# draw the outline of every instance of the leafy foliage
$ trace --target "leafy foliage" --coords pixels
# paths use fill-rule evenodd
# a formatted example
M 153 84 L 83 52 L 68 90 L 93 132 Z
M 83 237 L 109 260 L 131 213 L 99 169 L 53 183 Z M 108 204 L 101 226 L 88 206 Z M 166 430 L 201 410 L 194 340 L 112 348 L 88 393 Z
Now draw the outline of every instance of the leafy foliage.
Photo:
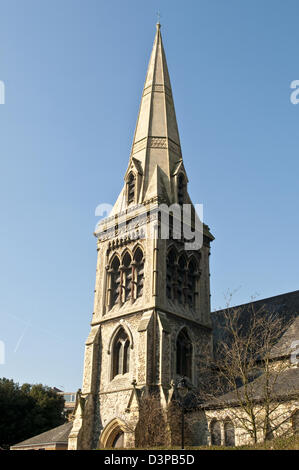
M 60 425 L 66 421 L 63 413 L 64 405 L 64 399 L 49 387 L 38 384 L 31 385 L 27 384 L 20 385 L 9 379 L 3 378 L 0 381 L 0 447 L 5 448 Z

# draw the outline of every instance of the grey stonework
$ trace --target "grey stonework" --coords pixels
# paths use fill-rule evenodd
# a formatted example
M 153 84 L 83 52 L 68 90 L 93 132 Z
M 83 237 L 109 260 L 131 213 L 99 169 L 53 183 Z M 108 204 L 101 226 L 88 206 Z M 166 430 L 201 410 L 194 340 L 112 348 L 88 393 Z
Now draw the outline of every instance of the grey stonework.
M 124 447 L 134 447 L 138 442 L 138 423 L 140 419 L 140 396 L 153 392 L 157 393 L 164 411 L 174 396 L 173 381 L 177 379 L 177 337 L 184 328 L 192 344 L 191 370 L 189 379 L 193 387 L 198 387 L 200 380 L 199 372 L 202 356 L 212 354 L 213 345 L 212 334 L 214 328 L 214 342 L 221 339 L 221 314 L 216 312 L 211 320 L 210 303 L 210 273 L 209 268 L 210 242 L 214 239 L 207 225 L 202 225 L 203 244 L 200 249 L 193 251 L 185 250 L 184 240 L 162 239 L 159 235 L 160 228 L 159 205 L 181 203 L 180 178 L 184 180 L 183 203 L 192 205 L 187 189 L 188 180 L 184 166 L 170 82 L 159 24 L 157 30 L 146 78 L 124 186 L 109 217 L 102 222 L 96 231 L 98 256 L 97 262 L 94 305 L 90 334 L 86 340 L 82 392 L 78 395 L 73 427 L 69 437 L 69 449 L 92 449 L 116 445 L 118 437 L 122 433 Z M 169 298 L 166 291 L 167 275 L 167 256 L 172 246 L 178 254 L 184 253 L 188 264 L 194 256 L 198 266 L 194 282 L 195 300 L 190 304 L 179 302 L 177 298 Z M 215 419 L 221 419 L 222 429 L 230 411 L 225 405 L 223 410 L 199 409 L 185 417 L 189 427 L 188 442 L 193 445 L 211 444 L 211 423 Z M 126 301 L 126 287 L 123 283 L 114 291 L 114 284 L 112 261 L 116 255 L 122 263 L 126 252 L 132 261 L 131 297 Z M 120 330 L 127 338 L 130 347 L 123 354 L 129 355 L 129 370 L 115 374 L 114 345 Z M 138 285 L 134 257 L 137 246 L 143 251 L 144 267 L 143 291 L 141 297 L 136 294 Z M 169 423 L 169 445 L 173 444 L 174 427 L 179 423 Z M 246 438 L 236 429 L 238 443 L 246 442 Z M 299 403 L 292 401 L 289 407 L 290 412 L 294 412 Z M 120 265 L 119 270 L 125 279 L 126 266 Z M 119 297 L 117 302 L 111 301 L 113 292 L 117 292 Z M 157 235 L 150 238 L 149 233 Z
M 85 449 L 111 445 L 112 441 L 107 430 L 115 437 L 117 428 L 124 432 L 124 446 L 135 446 L 135 431 L 138 420 L 138 394 L 154 391 L 159 393 L 162 407 L 167 404 L 171 395 L 171 381 L 176 378 L 176 340 L 181 329 L 185 327 L 192 344 L 192 382 L 197 385 L 199 364 L 204 345 L 211 342 L 210 297 L 209 282 L 209 245 L 213 238 L 207 226 L 203 225 L 204 244 L 199 252 L 185 251 L 183 240 L 162 240 L 158 234 L 160 224 L 158 207 L 160 203 L 178 203 L 177 187 L 179 174 L 183 174 L 186 181 L 188 181 L 183 164 L 169 76 L 161 38 L 160 25 L 158 26 L 141 102 L 129 165 L 125 178 L 125 185 L 110 216 L 102 224 L 96 235 L 98 239 L 98 257 L 96 277 L 94 308 L 90 334 L 86 342 L 82 396 L 85 407 L 77 406 L 73 428 L 69 440 L 69 449 Z M 142 249 L 144 256 L 144 278 L 143 295 L 133 301 L 129 299 L 110 308 L 107 293 L 109 289 L 109 264 L 112 256 L 118 255 L 121 260 L 127 251 L 132 257 L 137 245 Z M 166 298 L 166 261 L 168 248 L 173 245 L 180 252 L 185 252 L 187 261 L 194 254 L 199 253 L 198 257 L 200 273 L 197 283 L 197 300 L 194 308 Z M 121 326 L 130 339 L 130 365 L 127 373 L 113 377 L 113 339 Z M 130 184 L 135 181 L 134 201 L 128 205 L 127 178 L 131 173 Z M 191 203 L 186 187 L 184 203 Z M 149 233 L 156 233 L 155 238 L 144 236 Z M 132 199 L 132 186 L 130 186 L 130 202 Z

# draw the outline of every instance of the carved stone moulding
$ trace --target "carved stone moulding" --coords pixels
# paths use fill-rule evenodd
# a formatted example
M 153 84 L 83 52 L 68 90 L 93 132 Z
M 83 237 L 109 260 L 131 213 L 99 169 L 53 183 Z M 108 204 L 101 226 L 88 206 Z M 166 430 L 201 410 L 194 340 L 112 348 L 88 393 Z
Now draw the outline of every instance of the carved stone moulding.
M 165 137 L 149 137 L 148 142 L 148 147 L 151 148 L 167 148 L 167 140 L 169 140 Z
M 151 137 L 141 139 L 140 141 L 134 143 L 132 148 L 131 155 L 137 153 L 146 148 L 157 148 L 168 149 L 175 153 L 181 157 L 181 149 L 179 144 L 173 141 L 167 137 L 155 136 L 149 136 Z
M 113 251 L 116 249 L 127 245 L 138 240 L 142 240 L 141 236 L 140 235 L 142 234 L 137 234 L 137 231 L 135 234 L 135 237 L 127 236 L 123 238 L 117 238 L 112 241 L 108 243 L 107 252 L 108 254 L 112 249 Z

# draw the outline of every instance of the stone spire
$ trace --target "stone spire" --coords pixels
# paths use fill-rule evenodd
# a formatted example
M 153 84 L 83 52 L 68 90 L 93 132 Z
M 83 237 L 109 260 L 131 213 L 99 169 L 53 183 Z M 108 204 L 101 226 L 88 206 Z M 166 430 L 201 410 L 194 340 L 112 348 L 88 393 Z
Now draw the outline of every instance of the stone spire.
M 182 156 L 178 129 L 168 69 L 162 40 L 160 23 L 156 24 L 156 34 L 145 80 L 137 122 L 133 140 L 129 164 L 125 177 L 126 182 L 131 170 L 139 175 L 138 194 L 135 203 L 142 203 L 163 193 L 163 197 L 170 203 L 176 202 L 174 194 L 174 177 L 182 166 Z M 125 187 L 118 199 L 113 212 L 117 212 L 126 208 Z
M 138 150 L 144 139 L 161 138 L 166 145 L 165 139 L 169 140 L 175 144 L 180 150 L 180 142 L 176 119 L 171 87 L 167 64 L 161 36 L 160 24 L 158 22 L 153 48 L 150 59 L 143 91 L 141 103 L 134 137 L 133 141 L 132 154 L 138 153 Z M 152 142 L 148 142 L 148 147 L 151 148 Z

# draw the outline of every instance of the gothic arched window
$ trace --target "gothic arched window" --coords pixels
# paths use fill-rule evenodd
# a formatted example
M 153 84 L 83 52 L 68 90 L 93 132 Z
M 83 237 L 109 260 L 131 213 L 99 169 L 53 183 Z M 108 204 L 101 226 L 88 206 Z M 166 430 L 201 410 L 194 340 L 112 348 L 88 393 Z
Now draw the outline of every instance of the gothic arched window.
M 176 371 L 178 375 L 185 376 L 192 380 L 192 350 L 193 350 L 191 341 L 187 332 L 185 328 L 180 331 L 177 339 L 176 348 Z
M 129 368 L 130 350 L 130 343 L 128 338 L 124 344 L 123 362 L 123 372 L 124 374 L 128 372 L 129 372 Z
M 191 259 L 188 266 L 187 283 L 187 302 L 190 307 L 193 308 L 196 306 L 196 284 L 197 284 L 196 280 L 198 273 L 198 267 L 196 261 L 193 259 Z
M 112 351 L 112 379 L 118 375 L 123 375 L 129 372 L 130 352 L 130 341 L 128 336 L 124 329 L 120 328 L 113 342 Z
M 184 304 L 185 302 L 185 294 L 186 274 L 186 259 L 184 255 L 181 255 L 178 261 L 177 270 L 177 299 L 179 303 Z
M 127 184 L 127 199 L 129 205 L 135 201 L 135 177 L 133 173 L 131 172 L 128 177 Z
M 135 300 L 143 295 L 144 281 L 144 257 L 142 249 L 138 246 L 134 254 L 133 259 L 128 250 L 126 251 L 122 258 L 122 264 L 120 264 L 120 260 L 116 254 L 108 266 L 107 303 L 109 309 L 113 308 L 118 303 L 121 305 L 131 299 Z
M 214 445 L 220 446 L 221 444 L 221 426 L 219 421 L 213 420 L 211 423 L 210 427 L 211 439 L 211 444 Z
M 224 423 L 224 432 L 225 446 L 230 446 L 234 447 L 235 445 L 235 430 L 233 422 L 232 423 L 231 419 L 226 419 Z
M 112 308 L 115 304 L 119 302 L 120 298 L 120 263 L 119 259 L 116 255 L 112 261 L 110 267 L 108 271 L 110 275 L 109 286 L 108 285 L 109 295 L 109 307 Z
M 182 173 L 180 173 L 178 177 L 178 185 L 177 183 L 178 190 L 178 203 L 181 205 L 183 205 L 185 201 L 186 185 L 186 179 L 184 174 Z
M 132 272 L 131 257 L 130 255 L 127 251 L 123 258 L 123 263 L 121 267 L 122 269 L 122 302 L 125 302 L 131 298 L 132 294 Z
M 167 257 L 166 278 L 166 290 L 167 298 L 170 299 L 174 299 L 175 297 L 175 288 L 174 288 L 176 280 L 176 252 L 173 247 L 168 253 Z
M 134 255 L 135 278 L 135 298 L 139 298 L 143 295 L 144 279 L 144 258 L 143 253 L 140 247 L 138 247 L 135 252 Z

